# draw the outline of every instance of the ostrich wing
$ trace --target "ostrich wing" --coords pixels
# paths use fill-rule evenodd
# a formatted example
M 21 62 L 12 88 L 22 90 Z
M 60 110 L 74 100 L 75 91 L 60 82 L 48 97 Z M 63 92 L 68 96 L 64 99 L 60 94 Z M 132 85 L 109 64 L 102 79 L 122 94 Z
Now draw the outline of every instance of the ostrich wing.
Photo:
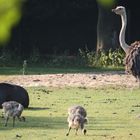
M 133 74 L 133 76 L 134 76 L 139 79 L 140 79 L 140 42 L 138 41 L 132 44 L 130 49 L 127 55 L 126 56 L 125 60 L 126 70 L 127 72 Z
M 133 61 L 132 73 L 136 78 L 140 79 L 140 45 L 139 48 L 138 47 L 137 52 L 136 50 L 134 54 L 135 58 L 134 56 Z

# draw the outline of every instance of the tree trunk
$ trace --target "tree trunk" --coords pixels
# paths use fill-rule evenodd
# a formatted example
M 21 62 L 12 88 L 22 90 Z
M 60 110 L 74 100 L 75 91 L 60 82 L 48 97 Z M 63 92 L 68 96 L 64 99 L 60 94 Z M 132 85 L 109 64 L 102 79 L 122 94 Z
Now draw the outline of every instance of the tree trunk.
M 117 48 L 119 46 L 118 35 L 118 30 L 116 29 L 120 26 L 118 26 L 119 22 L 118 18 L 115 14 L 111 12 L 111 8 L 109 9 L 110 8 L 105 8 L 98 4 L 98 15 L 97 32 L 97 53 L 101 51 L 109 52 L 108 51 L 109 49 L 113 49 L 113 50 Z

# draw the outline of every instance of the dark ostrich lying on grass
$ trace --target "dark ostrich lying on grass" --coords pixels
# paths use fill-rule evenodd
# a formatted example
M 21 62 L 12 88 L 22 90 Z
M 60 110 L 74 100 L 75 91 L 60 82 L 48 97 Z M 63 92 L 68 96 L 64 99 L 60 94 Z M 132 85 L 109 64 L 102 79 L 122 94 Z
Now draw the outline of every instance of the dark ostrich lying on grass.
M 6 101 L 15 101 L 23 105 L 25 107 L 23 108 L 28 108 L 29 104 L 29 96 L 27 91 L 22 87 L 17 85 L 6 83 L 0 83 L 0 108 L 2 108 L 2 103 Z

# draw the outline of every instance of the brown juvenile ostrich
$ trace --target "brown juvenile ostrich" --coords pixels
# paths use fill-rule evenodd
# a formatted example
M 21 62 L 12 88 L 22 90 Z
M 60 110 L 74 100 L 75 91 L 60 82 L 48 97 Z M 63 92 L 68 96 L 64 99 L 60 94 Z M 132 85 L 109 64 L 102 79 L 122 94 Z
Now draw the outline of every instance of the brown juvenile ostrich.
M 25 118 L 23 117 L 21 117 L 21 115 L 23 111 L 24 108 L 23 105 L 22 105 L 19 103 L 15 101 L 7 101 L 9 102 L 4 102 L 2 105 L 3 110 L 5 119 L 5 126 L 7 126 L 7 123 L 9 119 L 9 117 L 13 117 L 13 128 L 15 124 L 15 119 L 16 117 L 20 120 L 18 121 L 25 121 Z
M 86 110 L 81 106 L 73 106 L 69 108 L 68 111 L 68 117 L 67 119 L 68 123 L 68 127 L 69 127 L 68 131 L 66 135 L 67 136 L 69 135 L 70 131 L 72 128 L 76 130 L 75 134 L 77 135 L 78 129 L 80 128 L 84 134 L 85 136 L 87 131 L 84 127 L 84 126 L 87 122 L 87 117 L 86 119 L 87 114 Z
M 76 113 L 77 114 L 73 114 L 69 115 L 67 120 L 69 124 L 68 126 L 69 126 L 68 132 L 67 132 L 66 136 L 68 136 L 70 132 L 70 131 L 72 128 L 76 130 L 75 134 L 76 136 L 79 128 L 80 128 L 84 134 L 85 136 L 87 131 L 88 130 L 84 129 L 84 124 L 87 123 L 87 119 L 81 115 Z
M 74 106 L 73 106 L 69 108 L 68 109 L 68 115 L 75 114 L 77 113 L 83 116 L 84 117 L 88 116 L 87 115 L 87 112 L 86 111 L 82 106 L 76 105 Z
M 139 82 L 139 88 L 140 86 L 140 41 L 137 41 L 133 43 L 130 45 L 128 45 L 125 41 L 125 34 L 127 23 L 127 17 L 125 7 L 121 6 L 118 6 L 114 9 L 111 10 L 116 13 L 116 14 L 121 16 L 122 24 L 122 26 L 120 32 L 119 38 L 120 46 L 122 47 L 126 54 L 125 60 L 124 63 L 125 61 L 125 66 L 126 72 L 132 74 Z

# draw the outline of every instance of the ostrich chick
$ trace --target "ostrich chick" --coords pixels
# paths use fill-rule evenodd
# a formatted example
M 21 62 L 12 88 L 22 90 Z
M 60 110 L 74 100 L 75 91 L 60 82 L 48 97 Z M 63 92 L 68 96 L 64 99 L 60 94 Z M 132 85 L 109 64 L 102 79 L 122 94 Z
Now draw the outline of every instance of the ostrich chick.
M 76 105 L 77 106 L 73 106 L 69 108 L 68 109 L 68 115 L 75 114 L 79 114 L 84 117 L 88 116 L 87 115 L 87 112 L 86 111 L 82 106 Z
M 68 124 L 69 129 L 67 134 L 65 135 L 68 136 L 70 132 L 70 131 L 72 128 L 76 129 L 76 133 L 75 133 L 77 136 L 77 132 L 79 128 L 83 131 L 84 135 L 85 135 L 87 131 L 88 130 L 84 129 L 84 124 L 87 123 L 87 117 L 86 119 L 87 114 L 86 110 L 81 106 L 77 105 L 75 106 L 71 106 L 73 107 L 68 108 L 68 116 L 67 121 L 69 125 Z
M 9 102 L 4 102 L 2 105 L 3 110 L 5 119 L 5 125 L 6 127 L 9 119 L 9 117 L 13 117 L 13 128 L 15 124 L 15 120 L 16 116 L 19 120 L 20 121 L 25 121 L 25 117 L 21 117 L 21 115 L 23 111 L 24 108 L 23 105 L 22 105 L 19 103 L 15 101 L 7 101 Z
M 83 131 L 83 132 L 85 136 L 87 131 L 88 130 L 84 129 L 84 124 L 87 123 L 87 119 L 81 115 L 79 114 L 72 114 L 70 115 L 69 115 L 67 120 L 69 124 L 68 126 L 69 126 L 68 132 L 67 132 L 66 136 L 68 136 L 70 132 L 70 131 L 72 128 L 77 130 L 76 131 L 75 135 L 77 135 L 77 132 L 79 128 Z

